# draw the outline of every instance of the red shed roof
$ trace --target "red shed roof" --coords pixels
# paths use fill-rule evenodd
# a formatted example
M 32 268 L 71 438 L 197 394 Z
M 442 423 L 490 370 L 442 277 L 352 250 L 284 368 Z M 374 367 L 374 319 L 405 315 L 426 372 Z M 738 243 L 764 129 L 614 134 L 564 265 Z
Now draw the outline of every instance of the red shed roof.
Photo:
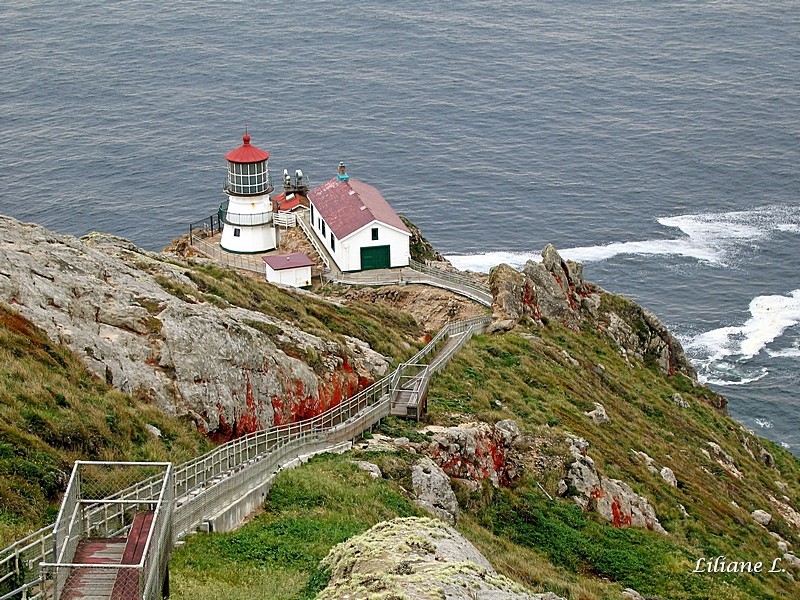
M 308 256 L 300 252 L 295 253 L 266 256 L 263 257 L 264 262 L 268 264 L 273 270 L 277 271 L 294 268 L 313 266 L 314 264 Z
M 277 212 L 280 208 L 280 212 L 289 212 L 301 206 L 308 206 L 308 200 L 304 197 L 297 193 L 290 194 L 288 200 L 284 191 L 272 198 L 273 211 Z
M 239 163 L 256 163 L 269 159 L 269 153 L 257 147 L 250 144 L 250 136 L 246 132 L 243 136 L 243 144 L 238 148 L 227 153 L 225 157 L 228 161 Z
M 314 206 L 338 239 L 341 240 L 370 223 L 376 221 L 395 228 L 410 235 L 410 231 L 376 188 L 352 178 L 347 181 L 340 181 L 335 177 L 311 191 L 309 197 Z

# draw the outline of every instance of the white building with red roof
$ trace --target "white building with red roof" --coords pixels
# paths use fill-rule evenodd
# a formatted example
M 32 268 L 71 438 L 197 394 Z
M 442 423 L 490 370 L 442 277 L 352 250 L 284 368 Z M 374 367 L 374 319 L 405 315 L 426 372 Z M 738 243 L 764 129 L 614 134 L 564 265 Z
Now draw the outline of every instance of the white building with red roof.
M 340 170 L 340 175 L 309 192 L 311 229 L 333 259 L 337 267 L 344 272 L 409 266 L 411 232 L 377 189 L 367 184 L 348 177 Z
M 311 287 L 311 269 L 314 264 L 306 254 L 299 252 L 294 253 L 267 256 L 263 257 L 265 264 L 265 273 L 267 281 L 273 283 L 277 283 L 297 287 Z

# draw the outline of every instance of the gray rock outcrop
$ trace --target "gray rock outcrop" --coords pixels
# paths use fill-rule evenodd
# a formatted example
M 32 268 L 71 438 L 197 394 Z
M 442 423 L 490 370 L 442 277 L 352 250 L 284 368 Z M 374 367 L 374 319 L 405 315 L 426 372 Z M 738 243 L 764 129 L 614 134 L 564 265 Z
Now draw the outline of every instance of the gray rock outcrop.
M 583 267 L 578 263 L 563 260 L 552 245 L 548 244 L 542 252 L 542 262 L 527 261 L 521 272 L 501 263 L 490 274 L 489 284 L 494 297 L 493 314 L 496 329 L 509 329 L 526 316 L 538 322 L 553 319 L 575 329 L 585 317 L 594 313 L 599 305 L 601 289 L 583 280 Z
M 800 512 L 796 511 L 788 502 L 790 501 L 788 497 L 784 496 L 785 502 L 782 501 L 770 495 L 768 499 L 788 525 L 797 531 L 800 531 Z
M 689 408 L 690 405 L 683 397 L 679 392 L 675 392 L 672 397 L 674 404 L 681 408 Z
M 222 308 L 205 300 L 197 285 L 186 274 L 186 266 L 161 254 L 144 251 L 124 239 L 94 233 L 81 239 L 53 233 L 39 226 L 0 216 L 0 299 L 42 328 L 55 342 L 62 342 L 80 356 L 89 369 L 118 389 L 151 401 L 170 415 L 190 415 L 201 429 L 222 440 L 292 419 L 294 415 L 318 412 L 355 388 L 359 378 L 376 379 L 388 370 L 388 362 L 361 342 L 350 339 L 343 346 L 307 333 L 290 323 L 237 307 Z M 320 358 L 320 373 L 280 348 L 293 347 L 300 353 L 309 352 Z
M 596 425 L 600 425 L 612 422 L 611 421 L 610 417 L 609 417 L 605 408 L 601 403 L 595 402 L 594 405 L 595 406 L 594 410 L 583 413 L 590 418 Z
M 645 497 L 639 495 L 625 482 L 599 475 L 593 459 L 586 454 L 587 443 L 581 438 L 571 438 L 570 443 L 570 451 L 574 460 L 569 467 L 563 486 L 559 486 L 562 495 L 568 495 L 585 510 L 595 512 L 616 527 L 636 527 L 645 528 L 662 533 L 667 533 L 661 525 L 653 508 Z
M 677 479 L 673 471 L 668 467 L 664 466 L 660 471 L 661 476 L 667 483 L 673 487 L 677 487 L 678 485 Z
M 355 463 L 358 468 L 368 473 L 372 479 L 382 479 L 382 473 L 377 464 L 365 461 L 356 461 Z
M 483 422 L 467 423 L 452 427 L 428 426 L 421 431 L 433 434 L 431 441 L 419 449 L 427 455 L 451 477 L 475 481 L 488 480 L 496 487 L 502 484 L 507 484 L 519 477 L 524 467 L 522 456 L 525 441 L 516 423 L 509 420 L 499 422 L 493 426 Z
M 772 515 L 765 511 L 761 509 L 756 510 L 752 511 L 751 515 L 754 520 L 762 526 L 766 526 L 770 523 L 772 519 Z
M 711 441 L 707 441 L 707 445 L 711 448 L 711 455 L 706 450 L 705 452 L 709 457 L 712 455 L 716 459 L 717 463 L 735 477 L 741 480 L 743 477 L 743 473 L 738 469 L 732 456 L 724 451 L 719 444 Z
M 415 600 L 554 600 L 564 600 L 552 593 L 537 594 L 530 591 L 495 571 L 489 562 L 473 545 L 450 526 L 438 520 L 412 517 L 383 522 L 333 548 L 321 564 L 331 571 L 331 579 L 327 587 L 317 596 L 318 600 L 363 599 L 376 597 Z
M 412 489 L 415 496 L 415 503 L 452 525 L 456 523 L 458 512 L 458 503 L 449 478 L 445 472 L 429 458 L 425 457 L 419 460 L 412 468 Z
M 587 321 L 606 333 L 617 343 L 623 356 L 646 362 L 652 360 L 666 374 L 682 373 L 696 381 L 696 372 L 686 357 L 679 342 L 653 313 L 624 297 L 608 294 L 598 286 L 583 279 L 583 265 L 562 258 L 552 245 L 548 244 L 543 250 L 541 263 L 528 261 L 520 272 L 502 263 L 490 272 L 489 283 L 493 296 L 493 322 L 488 332 L 509 330 L 525 318 L 541 324 L 553 320 L 576 330 Z M 713 399 L 723 405 L 718 408 L 724 408 L 724 399 L 720 396 Z M 604 302 L 609 297 L 612 301 Z

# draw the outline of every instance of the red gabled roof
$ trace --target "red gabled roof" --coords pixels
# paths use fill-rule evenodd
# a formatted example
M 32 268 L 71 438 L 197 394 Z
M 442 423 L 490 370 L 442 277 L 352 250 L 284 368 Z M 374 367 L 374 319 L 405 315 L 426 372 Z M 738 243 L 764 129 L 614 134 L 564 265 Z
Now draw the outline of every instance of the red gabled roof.
M 287 254 L 265 256 L 263 258 L 264 262 L 268 264 L 272 269 L 276 271 L 294 268 L 313 266 L 314 264 L 308 256 L 300 252 Z
M 316 209 L 339 240 L 343 239 L 371 222 L 376 221 L 410 234 L 409 230 L 376 188 L 351 178 L 347 181 L 340 181 L 335 177 L 311 191 L 308 196 Z
M 243 144 L 238 148 L 227 153 L 225 157 L 228 161 L 239 163 L 256 163 L 269 159 L 269 153 L 257 147 L 250 144 L 250 136 L 246 132 L 243 136 Z
M 300 206 L 307 206 L 309 201 L 298 193 L 290 194 L 289 199 L 287 200 L 285 192 L 281 192 L 281 193 L 272 198 L 273 207 L 273 211 L 289 212 Z

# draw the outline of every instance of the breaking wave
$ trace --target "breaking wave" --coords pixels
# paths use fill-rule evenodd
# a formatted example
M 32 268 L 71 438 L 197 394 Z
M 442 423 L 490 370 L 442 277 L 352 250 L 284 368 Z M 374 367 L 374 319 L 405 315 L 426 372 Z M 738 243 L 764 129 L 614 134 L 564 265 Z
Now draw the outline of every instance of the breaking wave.
M 743 249 L 747 248 L 777 232 L 790 233 L 800 233 L 800 207 L 780 206 L 769 206 L 746 211 L 692 214 L 658 218 L 658 223 L 665 227 L 678 230 L 682 234 L 680 238 L 618 242 L 601 245 L 559 249 L 560 254 L 565 258 L 584 263 L 604 261 L 619 255 L 666 256 L 679 256 L 724 266 Z M 500 263 L 506 263 L 519 269 L 528 260 L 541 261 L 539 251 L 496 251 L 477 254 L 451 255 L 446 256 L 457 269 L 485 272 Z
M 767 346 L 782 336 L 787 329 L 793 328 L 800 323 L 800 288 L 785 295 L 765 295 L 754 298 L 749 305 L 750 318 L 741 325 L 732 325 L 711 330 L 683 340 L 684 348 L 697 368 L 701 381 L 718 385 L 742 385 L 763 378 L 769 372 L 763 366 L 756 371 L 748 370 L 747 361 L 762 353 L 772 358 L 800 357 L 800 348 L 795 347 L 771 351 Z

